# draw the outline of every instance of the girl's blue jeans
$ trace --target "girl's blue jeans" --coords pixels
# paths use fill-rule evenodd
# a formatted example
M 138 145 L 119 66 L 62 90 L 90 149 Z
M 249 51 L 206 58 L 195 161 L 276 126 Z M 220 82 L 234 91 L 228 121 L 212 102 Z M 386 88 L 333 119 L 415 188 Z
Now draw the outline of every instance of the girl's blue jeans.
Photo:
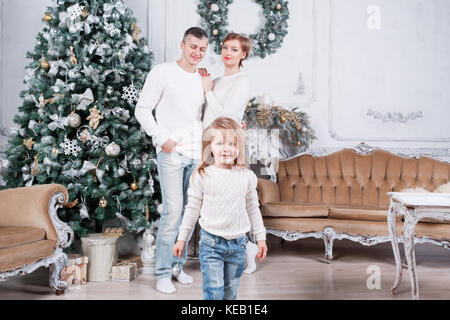
M 237 296 L 237 291 L 239 284 L 239 280 L 242 274 L 244 267 L 246 244 L 248 240 L 246 235 L 236 239 L 229 240 L 216 236 L 201 229 L 200 235 L 199 250 L 201 269 L 203 281 L 202 287 L 204 300 L 235 300 Z

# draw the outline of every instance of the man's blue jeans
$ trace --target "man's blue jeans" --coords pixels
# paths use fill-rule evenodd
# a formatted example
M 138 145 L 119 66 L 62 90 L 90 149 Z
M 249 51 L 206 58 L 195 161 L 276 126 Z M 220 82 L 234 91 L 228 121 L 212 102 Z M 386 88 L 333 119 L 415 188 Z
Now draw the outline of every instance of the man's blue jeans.
M 202 287 L 204 300 L 235 300 L 237 296 L 237 291 L 239 284 L 239 280 L 242 274 L 244 266 L 246 246 L 248 239 L 245 235 L 239 238 L 231 240 L 227 240 L 221 237 L 209 233 L 201 228 L 199 250 L 201 269 L 203 281 Z
M 181 259 L 173 255 L 173 247 L 177 237 L 184 212 L 184 208 L 187 202 L 187 191 L 191 175 L 193 171 L 198 164 L 195 160 L 188 158 L 175 151 L 168 153 L 161 151 L 157 155 L 157 169 L 161 188 L 163 211 L 160 218 L 156 243 L 156 247 L 155 268 L 154 275 L 157 280 L 164 278 L 171 278 L 172 274 L 172 267 L 178 264 L 181 269 L 186 261 L 188 244 L 189 238 L 186 242 L 186 245 Z

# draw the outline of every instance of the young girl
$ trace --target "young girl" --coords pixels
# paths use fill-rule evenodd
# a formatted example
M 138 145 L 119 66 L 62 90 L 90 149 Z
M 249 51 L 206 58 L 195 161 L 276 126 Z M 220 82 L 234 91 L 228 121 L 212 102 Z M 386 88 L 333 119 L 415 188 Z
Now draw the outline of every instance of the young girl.
M 203 127 L 205 128 L 218 117 L 227 116 L 242 124 L 243 129 L 245 130 L 245 123 L 242 121 L 247 104 L 251 97 L 250 90 L 250 82 L 248 76 L 240 70 L 243 66 L 243 62 L 250 54 L 252 46 L 251 39 L 243 35 L 236 33 L 228 33 L 223 41 L 221 56 L 224 67 L 224 75 L 213 80 L 208 72 L 205 68 L 199 68 L 198 70 L 201 76 L 206 103 L 203 118 Z M 255 259 L 257 252 L 257 247 L 252 241 L 247 242 L 246 257 L 246 262 L 247 266 L 243 272 L 246 273 L 253 273 L 256 269 Z
M 245 234 L 251 229 L 257 242 L 258 250 L 256 257 L 262 261 L 267 254 L 266 233 L 259 208 L 256 188 L 257 182 L 257 177 L 252 171 L 246 168 L 245 138 L 239 124 L 231 118 L 221 117 L 212 122 L 205 130 L 203 134 L 202 151 L 202 163 L 192 174 L 188 193 L 188 199 L 178 237 L 173 249 L 175 255 L 180 256 L 184 250 L 186 240 L 193 229 L 198 218 L 201 227 L 200 238 L 200 261 L 203 280 L 203 295 L 205 300 L 220 299 L 232 300 L 236 299 L 239 280 L 243 272 L 246 246 L 248 239 Z

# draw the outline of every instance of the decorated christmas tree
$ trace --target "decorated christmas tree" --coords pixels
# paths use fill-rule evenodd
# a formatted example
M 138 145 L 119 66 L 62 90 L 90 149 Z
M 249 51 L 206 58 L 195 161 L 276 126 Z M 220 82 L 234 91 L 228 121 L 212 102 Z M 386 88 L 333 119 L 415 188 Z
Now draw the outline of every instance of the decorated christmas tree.
M 45 27 L 39 32 L 33 52 L 28 52 L 26 57 L 32 60 L 26 67 L 25 88 L 20 95 L 24 101 L 14 119 L 17 129 L 11 137 L 6 154 L 10 164 L 8 172 L 4 177 L 9 188 L 38 184 L 57 183 L 64 185 L 69 193 L 69 201 L 59 213 L 62 220 L 68 222 L 78 237 L 93 232 L 99 232 L 104 221 L 116 217 L 127 218 L 129 230 L 138 230 L 148 227 L 150 222 L 158 217 L 157 209 L 160 202 L 160 192 L 156 173 L 155 152 L 150 139 L 141 129 L 134 116 L 135 103 L 151 66 L 153 55 L 149 50 L 147 41 L 140 37 L 140 30 L 131 10 L 120 0 L 54 0 L 54 5 L 46 10 L 43 17 Z

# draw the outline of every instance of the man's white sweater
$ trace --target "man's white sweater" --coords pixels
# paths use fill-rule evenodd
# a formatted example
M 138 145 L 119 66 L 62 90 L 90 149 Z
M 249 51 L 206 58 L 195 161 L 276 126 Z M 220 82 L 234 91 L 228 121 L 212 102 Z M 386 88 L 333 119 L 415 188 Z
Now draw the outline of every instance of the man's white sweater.
M 257 176 L 250 170 L 245 168 L 233 167 L 230 169 L 224 169 L 212 165 L 205 168 L 206 175 L 200 176 L 196 168 L 192 175 L 188 191 L 188 202 L 185 208 L 184 215 L 177 239 L 186 241 L 189 235 L 193 230 L 198 218 L 200 226 L 206 231 L 210 233 L 228 240 L 239 238 L 247 233 L 251 229 L 257 241 L 266 239 L 266 231 L 259 208 L 258 197 L 256 189 L 257 183 Z
M 201 159 L 201 142 L 202 128 L 201 115 L 202 107 L 205 102 L 201 78 L 197 72 L 193 73 L 188 72 L 181 68 L 176 61 L 172 62 L 160 64 L 154 67 L 148 75 L 136 106 L 135 113 L 136 118 L 148 135 L 152 137 L 153 144 L 159 153 L 161 147 L 169 138 L 181 144 L 181 146 L 177 146 L 175 150 L 187 157 L 193 159 Z M 156 108 L 155 113 L 156 121 L 151 111 Z

